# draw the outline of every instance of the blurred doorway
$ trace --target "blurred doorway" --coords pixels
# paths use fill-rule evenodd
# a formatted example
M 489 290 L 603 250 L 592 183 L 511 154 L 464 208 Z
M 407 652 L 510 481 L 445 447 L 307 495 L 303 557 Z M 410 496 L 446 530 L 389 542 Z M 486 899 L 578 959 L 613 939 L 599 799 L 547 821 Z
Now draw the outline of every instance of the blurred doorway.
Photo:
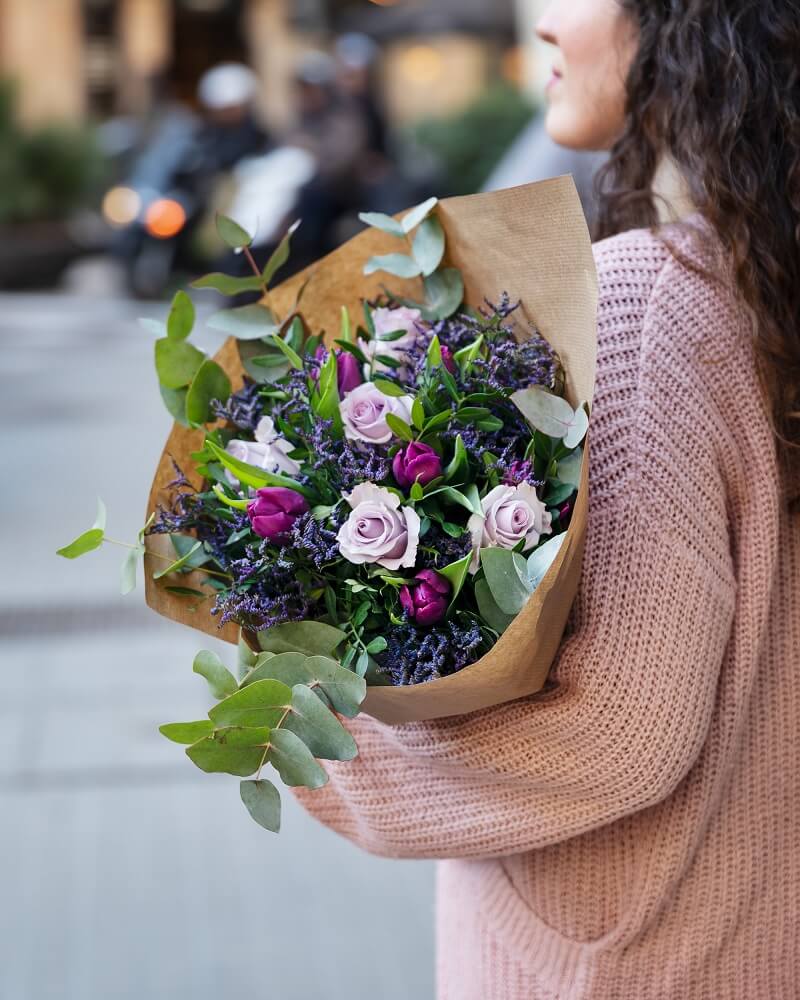
M 169 75 L 174 96 L 188 104 L 194 103 L 198 83 L 204 72 L 212 66 L 224 62 L 248 62 L 248 50 L 243 31 L 243 9 L 245 5 L 241 0 L 174 0 L 172 14 L 173 53 Z

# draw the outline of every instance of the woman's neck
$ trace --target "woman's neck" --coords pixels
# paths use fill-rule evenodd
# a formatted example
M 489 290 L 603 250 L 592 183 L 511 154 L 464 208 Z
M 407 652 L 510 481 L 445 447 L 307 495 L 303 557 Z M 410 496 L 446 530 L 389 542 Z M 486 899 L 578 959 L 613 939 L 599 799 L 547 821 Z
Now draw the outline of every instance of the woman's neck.
M 652 188 L 654 202 L 658 215 L 659 224 L 670 224 L 684 219 L 696 211 L 686 179 L 671 156 L 665 155 L 660 161 L 653 179 Z

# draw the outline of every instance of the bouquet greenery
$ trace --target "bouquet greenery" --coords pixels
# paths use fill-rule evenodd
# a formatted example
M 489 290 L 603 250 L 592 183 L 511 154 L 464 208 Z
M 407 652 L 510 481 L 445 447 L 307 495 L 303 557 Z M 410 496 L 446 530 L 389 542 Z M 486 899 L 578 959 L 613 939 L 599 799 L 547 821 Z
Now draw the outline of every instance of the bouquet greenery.
M 378 297 L 365 301 L 357 324 L 345 306 L 334 338 L 310 327 L 302 311 L 303 285 L 289 314 L 279 318 L 268 301 L 219 313 L 209 322 L 235 337 L 244 374 L 235 391 L 225 368 L 189 343 L 196 316 L 190 296 L 178 292 L 154 350 L 164 404 L 179 424 L 203 431 L 190 470 L 176 466 L 165 502 L 154 512 L 122 569 L 124 590 L 131 589 L 146 536 L 167 536 L 175 552 L 155 574 L 174 595 L 208 604 L 221 625 L 232 622 L 242 630 L 238 677 L 208 650 L 198 654 L 193 669 L 207 679 L 218 702 L 205 720 L 162 726 L 164 736 L 187 746 L 186 753 L 201 770 L 240 775 L 242 799 L 255 819 L 269 830 L 279 829 L 279 791 L 260 774 L 269 763 L 287 785 L 321 786 L 328 778 L 318 759 L 350 760 L 358 750 L 342 719 L 357 715 L 370 685 L 419 685 L 453 676 L 488 653 L 523 609 L 558 554 L 571 518 L 581 477 L 582 443 L 588 427 L 587 406 L 573 407 L 563 396 L 565 373 L 558 355 L 500 288 L 478 309 L 465 306 L 462 273 L 445 265 L 445 234 L 434 198 L 398 219 L 369 213 L 362 220 L 411 249 L 369 258 L 364 273 L 423 279 L 424 298 L 419 302 L 384 287 Z M 262 273 L 249 256 L 250 236 L 229 218 L 217 220 L 221 237 L 253 262 L 253 278 L 210 275 L 194 284 L 232 296 L 248 290 L 265 292 L 290 253 L 292 228 Z M 102 521 L 59 553 L 72 559 L 103 544 L 105 527 Z

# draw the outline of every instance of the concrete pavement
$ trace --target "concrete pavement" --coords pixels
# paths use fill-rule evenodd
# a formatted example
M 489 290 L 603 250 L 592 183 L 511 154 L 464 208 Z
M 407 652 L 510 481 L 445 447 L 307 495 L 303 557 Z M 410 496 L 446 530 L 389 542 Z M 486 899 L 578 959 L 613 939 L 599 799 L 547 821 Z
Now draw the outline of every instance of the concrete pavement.
M 193 653 L 215 643 L 154 616 L 143 607 L 141 592 L 124 600 L 116 595 L 120 552 L 107 548 L 72 564 L 54 557 L 54 550 L 90 525 L 98 492 L 109 507 L 109 533 L 130 541 L 141 524 L 150 476 L 169 427 L 151 369 L 151 337 L 135 323 L 139 314 L 164 315 L 164 309 L 117 300 L 54 296 L 0 296 L 0 424 L 3 428 L 5 462 L 0 504 L 5 572 L 0 577 L 0 637 L 3 690 L 0 706 L 0 986 L 2 1000 L 169 1000 L 280 996 L 284 1000 L 400 1000 L 433 997 L 432 865 L 370 858 L 311 820 L 286 792 L 283 832 L 275 838 L 254 825 L 239 802 L 237 778 L 202 775 L 156 732 L 159 723 L 203 716 L 209 704 L 202 681 L 190 672 Z

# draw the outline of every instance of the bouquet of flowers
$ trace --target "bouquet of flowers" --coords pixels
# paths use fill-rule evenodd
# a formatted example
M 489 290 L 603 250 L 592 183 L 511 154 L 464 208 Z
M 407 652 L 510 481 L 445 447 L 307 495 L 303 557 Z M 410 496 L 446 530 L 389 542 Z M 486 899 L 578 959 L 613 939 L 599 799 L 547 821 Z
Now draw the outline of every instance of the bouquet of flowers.
M 271 764 L 286 784 L 317 788 L 328 780 L 319 759 L 351 760 L 358 750 L 341 720 L 363 710 L 391 722 L 455 714 L 518 697 L 541 688 L 574 595 L 586 522 L 588 403 L 593 382 L 593 272 L 570 184 L 557 180 L 515 192 L 568 216 L 567 236 L 560 234 L 575 264 L 561 263 L 552 276 L 582 288 L 579 300 L 564 301 L 548 277 L 534 295 L 563 333 L 545 340 L 527 298 L 531 279 L 519 280 L 519 265 L 495 270 L 490 288 L 471 260 L 476 218 L 504 203 L 499 195 L 428 202 L 399 217 L 362 215 L 370 229 L 315 269 L 270 292 L 271 279 L 290 254 L 292 229 L 262 272 L 249 255 L 250 236 L 231 219 L 218 219 L 219 235 L 253 262 L 253 278 L 210 275 L 194 284 L 228 294 L 261 289 L 261 303 L 219 313 L 209 322 L 232 336 L 215 360 L 188 342 L 196 317 L 189 295 L 178 293 L 156 344 L 156 367 L 164 401 L 177 421 L 154 482 L 147 523 L 123 568 L 124 590 L 135 582 L 136 560 L 146 553 L 148 600 L 158 611 L 238 642 L 238 674 L 207 650 L 193 664 L 219 701 L 204 720 L 161 727 L 205 771 L 240 775 L 242 798 L 254 818 L 270 831 L 279 829 L 280 793 L 260 772 Z M 60 553 L 72 558 L 103 543 L 103 519 Z M 574 381 L 589 391 L 576 402 L 566 353 L 589 367 Z

